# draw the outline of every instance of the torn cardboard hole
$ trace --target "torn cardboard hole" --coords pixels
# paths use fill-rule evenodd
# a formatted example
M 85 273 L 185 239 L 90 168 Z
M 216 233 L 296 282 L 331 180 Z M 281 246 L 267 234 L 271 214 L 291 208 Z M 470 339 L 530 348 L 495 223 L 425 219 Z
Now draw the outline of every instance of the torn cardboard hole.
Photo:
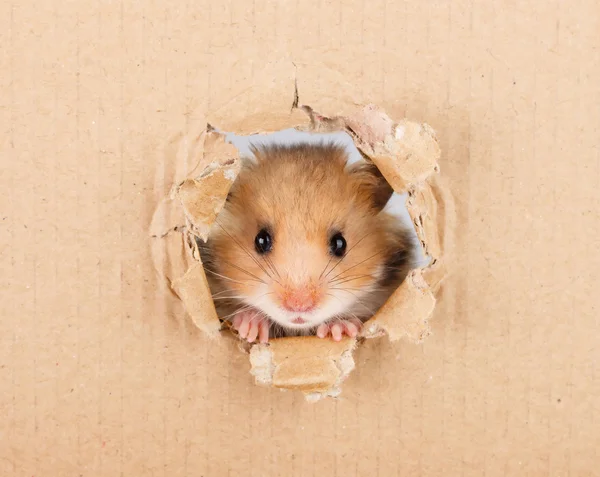
M 376 314 L 364 324 L 359 340 L 387 335 L 392 342 L 403 338 L 419 344 L 431 333 L 428 321 L 436 302 L 433 290 L 443 278 L 445 271 L 442 260 L 442 249 L 437 231 L 440 219 L 430 178 L 439 171 L 440 150 L 434 131 L 427 125 L 404 120 L 395 122 L 380 109 L 370 105 L 347 116 L 325 116 L 306 106 L 298 107 L 306 113 L 306 118 L 295 126 L 297 130 L 312 132 L 327 132 L 344 131 L 350 134 L 361 154 L 374 163 L 397 194 L 408 192 L 407 208 L 424 251 L 432 260 L 427 267 L 412 270 L 406 279 Z M 151 226 L 151 235 L 155 238 L 154 247 L 160 251 L 153 254 L 157 270 L 167 279 L 172 289 L 181 300 L 196 325 L 210 336 L 217 336 L 222 326 L 217 315 L 201 262 L 196 239 L 206 240 L 211 226 L 224 205 L 228 193 L 240 170 L 240 162 L 236 149 L 225 141 L 225 136 L 209 126 L 199 135 L 201 157 L 185 158 L 190 163 L 196 165 L 187 176 L 178 181 L 156 209 Z M 358 340 L 348 338 L 338 342 L 311 337 L 271 339 L 269 344 L 253 344 L 249 350 L 251 372 L 258 384 L 302 391 L 311 400 L 339 394 L 342 382 L 354 368 L 352 354 Z

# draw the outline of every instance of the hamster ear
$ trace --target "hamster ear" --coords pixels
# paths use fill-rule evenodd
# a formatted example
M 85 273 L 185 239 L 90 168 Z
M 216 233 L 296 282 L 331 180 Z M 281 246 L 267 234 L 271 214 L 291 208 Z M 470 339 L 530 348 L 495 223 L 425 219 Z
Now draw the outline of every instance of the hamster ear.
M 355 177 L 361 190 L 370 197 L 373 206 L 378 212 L 384 208 L 391 197 L 394 191 L 377 167 L 369 160 L 365 160 L 352 164 L 349 168 L 349 172 L 351 176 Z

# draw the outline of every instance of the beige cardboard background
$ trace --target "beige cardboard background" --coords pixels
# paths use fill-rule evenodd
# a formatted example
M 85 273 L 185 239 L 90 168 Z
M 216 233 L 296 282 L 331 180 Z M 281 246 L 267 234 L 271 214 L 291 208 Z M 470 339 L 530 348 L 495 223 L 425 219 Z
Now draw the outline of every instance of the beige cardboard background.
M 600 73 L 600 6 L 592 0 L 565 2 L 462 1 L 400 2 L 187 2 L 52 2 L 44 0 L 0 5 L 0 279 L 0 474 L 5 475 L 296 475 L 590 475 L 596 468 L 600 402 L 598 284 Z M 456 193 L 456 210 L 449 211 L 448 222 L 456 225 L 456 240 L 444 244 L 454 274 L 444 283 L 432 323 L 434 334 L 422 345 L 371 340 L 356 353 L 357 367 L 345 384 L 343 397 L 308 406 L 301 395 L 255 387 L 244 355 L 232 351 L 231 339 L 210 343 L 157 284 L 146 231 L 156 203 L 175 177 L 168 164 L 171 137 L 179 147 L 231 100 L 239 104 L 240 117 L 219 118 L 226 130 L 246 117 L 269 118 L 272 111 L 291 106 L 295 76 L 301 101 L 333 114 L 339 100 L 378 103 L 392 116 L 428 122 L 437 131 L 444 155 L 440 163 L 446 184 Z

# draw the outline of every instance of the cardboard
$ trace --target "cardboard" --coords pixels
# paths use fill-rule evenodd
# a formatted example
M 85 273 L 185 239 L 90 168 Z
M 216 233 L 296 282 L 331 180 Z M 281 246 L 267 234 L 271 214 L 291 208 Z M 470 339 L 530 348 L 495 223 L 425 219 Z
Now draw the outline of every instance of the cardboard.
M 296 124 L 296 128 L 311 131 L 347 131 L 353 138 L 361 153 L 378 167 L 397 193 L 409 192 L 411 200 L 408 208 L 424 250 L 432 254 L 437 266 L 441 269 L 436 227 L 435 199 L 430 190 L 429 177 L 439 171 L 440 150 L 434 131 L 426 124 L 418 124 L 405 120 L 395 123 L 379 107 L 368 105 L 351 112 L 348 116 L 329 117 L 316 112 L 309 106 L 301 106 L 310 119 L 310 125 Z M 168 198 L 159 203 L 151 225 L 152 238 L 165 239 L 170 231 L 182 233 L 182 243 L 188 244 L 188 255 L 200 262 L 196 240 L 207 240 L 210 228 L 214 225 L 240 168 L 239 160 L 232 149 L 227 147 L 224 137 L 209 124 L 201 136 L 204 142 L 198 164 L 204 164 L 205 168 L 195 167 L 191 176 L 174 185 Z M 317 400 L 322 396 L 339 396 L 342 382 L 354 367 L 351 355 L 354 345 L 340 353 L 337 344 L 331 340 L 312 340 L 300 338 L 295 340 L 285 339 L 271 339 L 268 346 L 253 345 L 250 350 L 251 372 L 259 384 L 269 384 L 279 388 L 301 390 L 309 400 Z M 429 334 L 428 319 L 435 307 L 435 298 L 422 274 L 416 268 L 378 313 L 366 323 L 360 336 L 372 338 L 386 333 L 393 341 L 405 337 L 414 342 L 420 342 Z M 219 328 L 219 322 L 201 263 L 195 263 L 184 270 L 173 280 L 166 276 L 196 325 L 213 337 Z M 168 220 L 164 218 L 165 203 L 168 199 L 179 201 L 183 213 L 171 213 L 176 217 L 186 216 L 186 226 L 167 227 Z M 326 356 L 337 355 L 336 359 L 318 357 L 319 349 L 324 349 Z M 313 343 L 315 356 L 305 357 L 312 347 L 306 343 Z M 178 251 L 173 258 L 173 263 L 181 263 Z M 278 355 L 286 355 L 285 363 L 278 362 Z M 252 125 L 257 130 L 264 126 L 258 121 Z M 353 365 L 340 366 L 342 361 Z
M 597 476 L 600 405 L 597 236 L 600 230 L 598 165 L 600 10 L 599 2 L 491 2 L 458 0 L 418 2 L 163 2 L 41 2 L 3 2 L 0 7 L 0 370 L 0 475 L 5 476 L 364 476 Z M 413 191 L 414 216 L 435 214 L 435 237 L 425 226 L 421 238 L 440 261 L 422 273 L 436 299 L 427 338 L 417 345 L 406 339 L 366 339 L 351 354 L 356 367 L 341 384 L 342 394 L 309 405 L 301 392 L 256 385 L 249 359 L 225 330 L 214 340 L 196 326 L 170 285 L 196 262 L 180 231 L 187 219 L 171 188 L 194 174 L 205 145 L 206 124 L 246 135 L 260 122 L 265 130 L 311 122 L 301 105 L 332 117 L 348 117 L 367 104 L 377 105 L 395 122 L 428 123 L 435 132 L 441 149 L 440 173 L 429 177 L 429 187 Z M 152 222 L 164 237 L 148 238 Z M 338 362 L 334 354 L 320 366 Z M 283 365 L 281 380 L 290 383 Z
M 301 338 L 285 338 L 273 340 L 268 344 L 253 345 L 250 350 L 251 372 L 259 383 L 285 389 L 294 389 L 303 391 L 308 400 L 319 400 L 323 395 L 332 396 L 337 396 L 341 393 L 340 384 L 354 368 L 355 364 L 351 354 L 356 344 L 356 339 L 346 338 L 339 342 L 328 341 L 313 337 L 303 337 Z

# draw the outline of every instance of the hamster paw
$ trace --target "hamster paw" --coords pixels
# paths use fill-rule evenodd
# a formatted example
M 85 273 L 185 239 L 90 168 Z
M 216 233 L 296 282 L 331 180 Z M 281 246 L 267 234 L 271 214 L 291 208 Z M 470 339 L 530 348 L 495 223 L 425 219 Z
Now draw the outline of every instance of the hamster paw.
M 233 319 L 232 322 L 234 329 L 238 331 L 240 337 L 252 344 L 258 338 L 261 343 L 267 343 L 269 338 L 269 333 L 270 323 L 268 319 L 261 315 L 260 311 L 254 310 L 247 310 L 237 314 Z
M 331 335 L 334 341 L 340 341 L 344 335 L 351 337 L 356 337 L 362 326 L 362 322 L 357 319 L 353 318 L 349 319 L 337 320 L 321 324 L 317 329 L 317 336 L 321 338 L 325 338 L 330 335 Z

